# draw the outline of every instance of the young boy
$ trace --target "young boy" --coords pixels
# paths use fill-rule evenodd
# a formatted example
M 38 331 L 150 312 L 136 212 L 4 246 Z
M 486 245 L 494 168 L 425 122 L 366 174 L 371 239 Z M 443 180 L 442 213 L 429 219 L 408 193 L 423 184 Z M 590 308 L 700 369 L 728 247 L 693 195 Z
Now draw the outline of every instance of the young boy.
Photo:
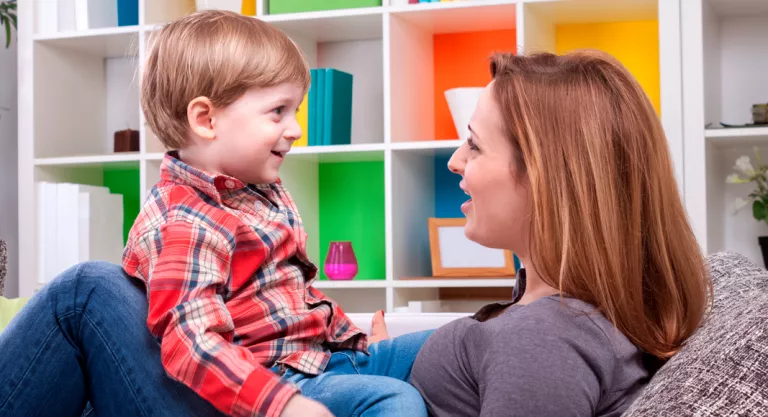
M 187 16 L 164 27 L 152 42 L 142 76 L 141 100 L 148 125 L 169 150 L 161 165 L 161 181 L 154 186 L 130 233 L 124 254 L 123 269 L 146 283 L 149 301 L 148 327 L 161 342 L 161 359 L 166 372 L 226 414 L 240 416 L 330 416 L 329 408 L 337 417 L 356 415 L 426 416 L 425 404 L 418 393 L 408 382 L 411 365 L 428 332 L 370 344 L 365 334 L 353 324 L 338 305 L 312 286 L 318 269 L 305 254 L 306 235 L 295 205 L 278 178 L 278 168 L 301 133 L 295 114 L 310 84 L 308 64 L 294 43 L 280 31 L 256 19 L 222 11 L 208 11 Z

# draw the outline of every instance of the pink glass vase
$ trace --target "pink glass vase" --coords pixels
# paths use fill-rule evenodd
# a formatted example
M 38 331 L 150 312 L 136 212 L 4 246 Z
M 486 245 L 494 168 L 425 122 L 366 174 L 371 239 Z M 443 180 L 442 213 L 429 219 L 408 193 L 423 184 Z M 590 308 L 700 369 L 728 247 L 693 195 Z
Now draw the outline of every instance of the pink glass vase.
M 351 242 L 345 241 L 343 242 L 331 242 L 328 251 L 325 262 L 324 271 L 327 277 L 331 280 L 351 280 L 358 274 L 358 264 Z

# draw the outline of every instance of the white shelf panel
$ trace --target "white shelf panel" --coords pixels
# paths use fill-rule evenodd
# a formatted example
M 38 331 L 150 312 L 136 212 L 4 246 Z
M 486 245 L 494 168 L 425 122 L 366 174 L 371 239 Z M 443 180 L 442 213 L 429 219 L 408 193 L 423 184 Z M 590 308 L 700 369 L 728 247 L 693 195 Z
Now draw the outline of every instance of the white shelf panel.
M 37 44 L 64 48 L 107 58 L 135 56 L 138 54 L 138 34 L 141 29 L 141 26 L 127 26 L 123 27 L 93 29 L 85 31 L 77 31 L 35 35 L 34 39 Z
M 346 145 L 316 146 L 294 147 L 287 155 L 287 159 L 297 159 L 318 162 L 349 162 L 372 161 L 378 161 L 383 160 L 386 145 L 382 143 L 375 143 L 373 144 L 356 144 Z
M 119 153 L 121 154 L 105 155 L 75 156 L 69 157 L 36 158 L 34 161 L 35 166 L 76 166 L 128 162 L 137 162 L 141 160 L 141 155 L 138 153 Z
M 741 146 L 764 145 L 768 144 L 768 127 L 753 127 L 749 128 L 737 128 L 707 129 L 705 135 L 708 140 L 720 147 L 733 146 Z
M 383 152 L 386 148 L 385 144 L 379 143 L 377 144 L 359 144 L 345 145 L 323 146 L 309 146 L 295 147 L 287 154 L 286 158 L 290 160 L 292 159 L 319 162 L 346 162 L 377 161 L 384 160 Z M 144 159 L 148 161 L 159 161 L 163 159 L 164 153 L 156 152 L 158 153 L 149 153 L 145 155 Z
M 423 150 L 446 149 L 456 149 L 464 142 L 461 140 L 431 140 L 429 141 L 401 142 L 396 142 L 391 144 L 392 150 Z
M 387 287 L 387 282 L 384 280 L 361 280 L 339 281 L 316 280 L 313 284 L 313 287 L 320 289 L 382 289 Z
M 436 278 L 432 279 L 406 280 L 393 280 L 393 288 L 466 288 L 489 287 L 514 287 L 516 279 L 510 278 L 476 278 L 454 279 L 443 279 Z
M 473 0 L 469 1 L 430 3 L 398 6 L 389 8 L 391 15 L 420 27 L 433 34 L 483 31 L 506 29 L 514 29 L 516 25 L 516 1 L 504 0 Z
M 270 15 L 261 16 L 260 19 L 270 23 L 293 36 L 298 35 L 305 39 L 319 42 L 377 39 L 382 39 L 382 23 L 383 7 L 374 7 L 372 8 L 359 8 L 299 13 Z

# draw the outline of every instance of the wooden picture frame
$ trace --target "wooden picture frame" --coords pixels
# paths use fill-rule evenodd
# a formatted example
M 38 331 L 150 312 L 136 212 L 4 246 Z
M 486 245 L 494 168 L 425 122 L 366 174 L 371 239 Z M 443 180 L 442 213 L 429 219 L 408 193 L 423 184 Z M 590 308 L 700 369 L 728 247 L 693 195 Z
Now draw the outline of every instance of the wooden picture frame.
M 492 277 L 514 277 L 517 273 L 512 252 L 507 250 L 487 248 L 469 240 L 464 234 L 465 218 L 429 218 L 428 223 L 432 270 L 432 276 L 445 278 L 458 277 L 464 278 L 471 277 L 485 278 Z M 444 254 L 449 259 L 443 259 Z

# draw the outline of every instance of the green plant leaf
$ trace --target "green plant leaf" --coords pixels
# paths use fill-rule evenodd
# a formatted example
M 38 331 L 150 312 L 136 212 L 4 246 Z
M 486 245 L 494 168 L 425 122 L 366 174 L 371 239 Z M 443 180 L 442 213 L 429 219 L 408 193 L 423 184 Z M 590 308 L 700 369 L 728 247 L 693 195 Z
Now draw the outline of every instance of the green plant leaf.
M 753 203 L 753 214 L 754 218 L 758 220 L 762 220 L 766 219 L 766 206 L 763 202 L 759 200 L 755 200 Z
M 3 19 L 5 27 L 6 37 L 6 48 L 10 47 L 11 39 L 11 27 L 7 17 L 4 16 Z

